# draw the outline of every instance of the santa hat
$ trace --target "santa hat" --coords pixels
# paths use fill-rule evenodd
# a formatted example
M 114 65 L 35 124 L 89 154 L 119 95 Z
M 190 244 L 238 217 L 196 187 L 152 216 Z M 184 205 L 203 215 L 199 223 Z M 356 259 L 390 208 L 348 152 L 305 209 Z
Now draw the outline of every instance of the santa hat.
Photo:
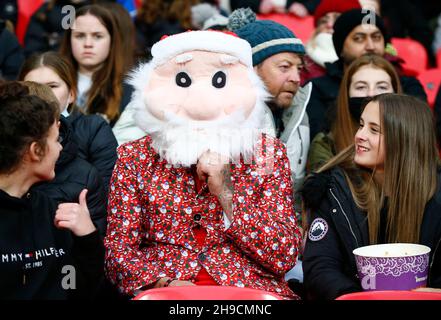
M 252 52 L 250 44 L 246 41 L 240 38 L 231 32 L 209 31 L 189 31 L 165 37 L 153 46 L 151 52 L 153 57 L 152 61 L 153 65 L 157 66 L 166 62 L 170 59 L 180 54 L 190 51 L 196 50 L 223 53 L 236 57 L 244 64 L 248 67 L 252 68 Z
M 361 7 L 359 0 L 321 0 L 319 4 L 314 13 L 314 22 L 316 26 L 318 21 L 322 17 L 328 13 L 333 12 L 337 12 L 342 13 L 348 11 L 352 9 L 357 9 Z

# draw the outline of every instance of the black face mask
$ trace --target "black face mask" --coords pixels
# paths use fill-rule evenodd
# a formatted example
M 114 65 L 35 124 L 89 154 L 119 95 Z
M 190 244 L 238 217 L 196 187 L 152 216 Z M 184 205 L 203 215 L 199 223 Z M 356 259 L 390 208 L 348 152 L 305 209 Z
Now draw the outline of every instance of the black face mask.
M 361 115 L 364 109 L 364 108 L 367 104 L 372 98 L 373 97 L 350 97 L 348 101 L 349 105 L 349 109 L 350 113 L 354 120 L 358 123 L 360 120 Z

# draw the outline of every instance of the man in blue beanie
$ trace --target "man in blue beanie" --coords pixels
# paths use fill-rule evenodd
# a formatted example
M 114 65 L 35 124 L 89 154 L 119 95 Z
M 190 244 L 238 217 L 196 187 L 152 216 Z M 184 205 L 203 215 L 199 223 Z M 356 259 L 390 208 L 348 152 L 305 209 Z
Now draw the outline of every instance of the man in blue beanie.
M 303 57 L 305 50 L 301 40 L 296 37 L 294 33 L 279 23 L 267 20 L 253 21 L 245 25 L 239 23 L 239 28 L 230 28 L 240 37 L 248 41 L 252 47 L 254 68 L 265 84 L 269 92 L 273 98 L 267 104 L 271 112 L 267 112 L 272 116 L 271 121 L 275 130 L 275 135 L 287 146 L 287 153 L 290 163 L 294 186 L 295 208 L 299 223 L 301 219 L 301 200 L 297 192 L 302 185 L 305 175 L 306 164 L 309 147 L 309 123 L 306 111 L 306 106 L 309 100 L 312 86 L 310 84 L 300 88 L 300 71 L 304 66 Z M 301 263 L 297 265 L 293 270 L 289 272 L 286 278 L 296 278 L 302 281 Z M 291 287 L 297 294 L 302 295 L 295 288 Z M 299 268 L 299 274 L 296 269 Z
M 360 9 L 354 9 L 344 13 L 339 16 L 334 25 L 333 42 L 335 50 L 339 59 L 333 63 L 325 63 L 326 75 L 311 80 L 313 87 L 311 98 L 307 107 L 307 111 L 310 123 L 310 136 L 311 140 L 321 131 L 328 132 L 331 125 L 332 118 L 334 118 L 335 104 L 338 94 L 340 83 L 343 77 L 344 71 L 354 60 L 365 54 L 376 54 L 383 57 L 395 66 L 400 77 L 401 83 L 404 93 L 426 100 L 426 95 L 422 86 L 418 80 L 414 77 L 404 75 L 400 65 L 401 59 L 390 55 L 384 51 L 389 39 L 382 19 L 372 11 Z

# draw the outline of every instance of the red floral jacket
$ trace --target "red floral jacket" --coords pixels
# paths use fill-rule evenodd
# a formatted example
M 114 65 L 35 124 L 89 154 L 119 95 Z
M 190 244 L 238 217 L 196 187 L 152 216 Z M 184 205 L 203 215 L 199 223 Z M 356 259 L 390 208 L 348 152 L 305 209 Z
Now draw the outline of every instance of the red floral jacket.
M 159 157 L 151 145 L 149 136 L 120 146 L 111 182 L 108 209 L 108 228 L 105 240 L 106 252 L 106 271 L 109 278 L 126 294 L 133 295 L 135 290 L 153 283 L 166 276 L 183 280 L 192 281 L 203 267 L 219 285 L 256 288 L 272 292 L 291 298 L 297 297 L 289 288 L 283 275 L 295 265 L 301 238 L 293 209 L 291 173 L 285 148 L 279 140 L 262 136 L 257 156 L 251 164 L 239 163 L 231 165 L 231 178 L 234 189 L 233 200 L 233 218 L 229 227 L 225 230 L 222 208 L 216 197 L 210 194 L 206 186 L 197 194 L 195 190 L 195 182 L 190 168 L 174 167 Z M 199 246 L 192 229 L 199 223 L 207 232 L 205 245 Z

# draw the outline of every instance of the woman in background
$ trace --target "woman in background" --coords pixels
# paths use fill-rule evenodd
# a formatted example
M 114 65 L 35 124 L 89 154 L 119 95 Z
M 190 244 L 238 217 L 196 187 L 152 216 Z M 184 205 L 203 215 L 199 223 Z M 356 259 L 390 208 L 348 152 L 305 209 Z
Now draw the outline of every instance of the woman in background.
M 100 114 L 112 127 L 130 100 L 132 88 L 124 83 L 124 51 L 122 46 L 121 33 L 111 13 L 105 8 L 99 5 L 82 6 L 77 12 L 74 24 L 74 28 L 66 30 L 61 46 L 60 52 L 73 64 L 77 72 L 77 105 L 87 114 Z
M 394 68 L 388 61 L 377 55 L 366 55 L 357 59 L 349 66 L 344 75 L 341 84 L 337 102 L 335 119 L 332 124 L 330 132 L 320 132 L 314 138 L 311 144 L 308 157 L 308 170 L 311 172 L 315 171 L 335 155 L 353 143 L 353 137 L 359 126 L 359 119 L 363 108 L 368 99 L 382 93 L 402 93 L 399 77 Z

